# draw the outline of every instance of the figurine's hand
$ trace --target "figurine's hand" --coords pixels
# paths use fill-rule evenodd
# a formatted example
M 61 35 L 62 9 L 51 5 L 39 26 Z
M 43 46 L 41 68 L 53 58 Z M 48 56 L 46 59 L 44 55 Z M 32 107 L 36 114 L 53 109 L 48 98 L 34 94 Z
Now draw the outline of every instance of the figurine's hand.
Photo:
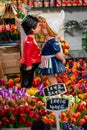
M 64 58 L 62 62 L 64 65 L 66 62 L 66 60 Z
M 63 54 L 60 52 L 59 52 L 55 55 L 57 59 L 58 58 L 64 65 L 66 62 L 66 61 Z
M 28 66 L 27 65 L 26 70 L 31 70 L 32 68 L 32 66 Z

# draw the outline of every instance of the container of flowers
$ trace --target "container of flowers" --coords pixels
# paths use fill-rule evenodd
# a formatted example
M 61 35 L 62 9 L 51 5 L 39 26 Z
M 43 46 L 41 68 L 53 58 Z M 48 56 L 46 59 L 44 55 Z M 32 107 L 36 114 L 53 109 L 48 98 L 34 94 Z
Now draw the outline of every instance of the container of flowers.
M 42 120 L 42 116 L 45 116 L 47 113 L 45 109 L 44 104 L 40 99 L 36 97 L 26 96 L 22 98 L 18 98 L 14 100 L 15 99 L 7 98 L 2 98 L 2 96 L 0 96 L 0 129 L 3 130 L 30 130 L 34 123 L 38 123 L 37 122 Z

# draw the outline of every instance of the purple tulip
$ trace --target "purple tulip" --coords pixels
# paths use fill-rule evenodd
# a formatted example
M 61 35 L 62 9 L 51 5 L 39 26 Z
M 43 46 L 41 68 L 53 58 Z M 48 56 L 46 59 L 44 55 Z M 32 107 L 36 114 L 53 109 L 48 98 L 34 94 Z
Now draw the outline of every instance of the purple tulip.
M 83 127 L 79 130 L 85 130 Z
M 64 130 L 68 130 L 68 123 L 67 122 L 63 122 L 63 126 Z
M 7 98 L 9 94 L 7 93 L 9 92 L 4 91 L 3 97 L 6 98 Z
M 81 128 L 81 130 L 84 130 L 84 128 Z
M 0 90 L 0 94 L 3 98 L 4 92 L 3 90 Z
M 71 125 L 72 124 L 67 123 L 67 126 L 68 130 L 72 130 Z
M 26 88 L 24 86 L 22 89 L 22 93 L 26 93 Z
M 23 94 L 21 90 L 18 90 L 17 95 L 18 93 L 18 96 L 22 97 L 22 93 Z
M 73 124 L 71 126 L 72 130 L 77 130 L 76 126 Z
M 8 97 L 11 98 L 12 98 L 12 93 L 8 93 Z
M 16 86 L 14 86 L 13 91 L 16 93 L 18 91 L 18 87 Z
M 39 95 L 42 95 L 43 93 L 44 84 L 42 83 L 41 83 L 38 88 L 39 91 L 38 92 Z
M 11 93 L 13 92 L 13 88 L 9 88 L 8 90 L 10 94 Z
M 6 88 L 3 88 L 4 93 L 5 92 L 9 92 L 8 91 Z

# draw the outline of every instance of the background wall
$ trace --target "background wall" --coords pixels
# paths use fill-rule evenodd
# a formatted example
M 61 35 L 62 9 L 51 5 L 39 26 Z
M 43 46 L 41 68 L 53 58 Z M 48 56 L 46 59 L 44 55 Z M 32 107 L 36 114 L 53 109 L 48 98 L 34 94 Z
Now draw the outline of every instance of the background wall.
M 85 20 L 87 20 L 87 7 L 71 7 L 73 8 L 69 8 L 65 9 L 65 15 L 66 13 L 65 22 L 67 22 L 69 20 L 74 20 L 78 22 L 79 23 Z M 69 35 L 70 34 L 65 33 L 65 40 L 69 42 L 70 44 L 71 50 L 82 50 L 82 45 L 81 47 L 82 41 L 82 30 L 78 30 L 80 31 L 78 32 L 72 30 L 73 36 Z

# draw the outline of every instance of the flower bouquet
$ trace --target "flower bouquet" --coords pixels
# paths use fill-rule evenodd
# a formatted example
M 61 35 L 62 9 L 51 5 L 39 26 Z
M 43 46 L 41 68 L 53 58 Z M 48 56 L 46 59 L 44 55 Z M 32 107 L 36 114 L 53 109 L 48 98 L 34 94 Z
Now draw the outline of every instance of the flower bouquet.
M 26 88 L 23 87 L 22 89 L 20 83 L 20 78 L 16 78 L 14 79 L 9 79 L 7 82 L 1 79 L 0 82 L 0 95 L 4 98 L 11 98 L 9 99 L 13 98 L 11 99 L 16 99 L 20 97 L 21 98 L 25 97 L 26 95 Z
M 14 100 L 15 99 L 7 98 L 2 98 L 2 96 L 0 96 L 0 127 L 2 130 L 4 129 L 8 130 L 8 129 L 12 128 L 12 129 L 15 128 L 19 130 L 21 128 L 25 128 L 22 130 L 29 128 L 31 128 L 33 124 L 41 120 L 43 115 L 44 117 L 47 113 L 45 109 L 44 104 L 39 98 L 35 97 L 27 96 L 22 98 L 18 98 Z

